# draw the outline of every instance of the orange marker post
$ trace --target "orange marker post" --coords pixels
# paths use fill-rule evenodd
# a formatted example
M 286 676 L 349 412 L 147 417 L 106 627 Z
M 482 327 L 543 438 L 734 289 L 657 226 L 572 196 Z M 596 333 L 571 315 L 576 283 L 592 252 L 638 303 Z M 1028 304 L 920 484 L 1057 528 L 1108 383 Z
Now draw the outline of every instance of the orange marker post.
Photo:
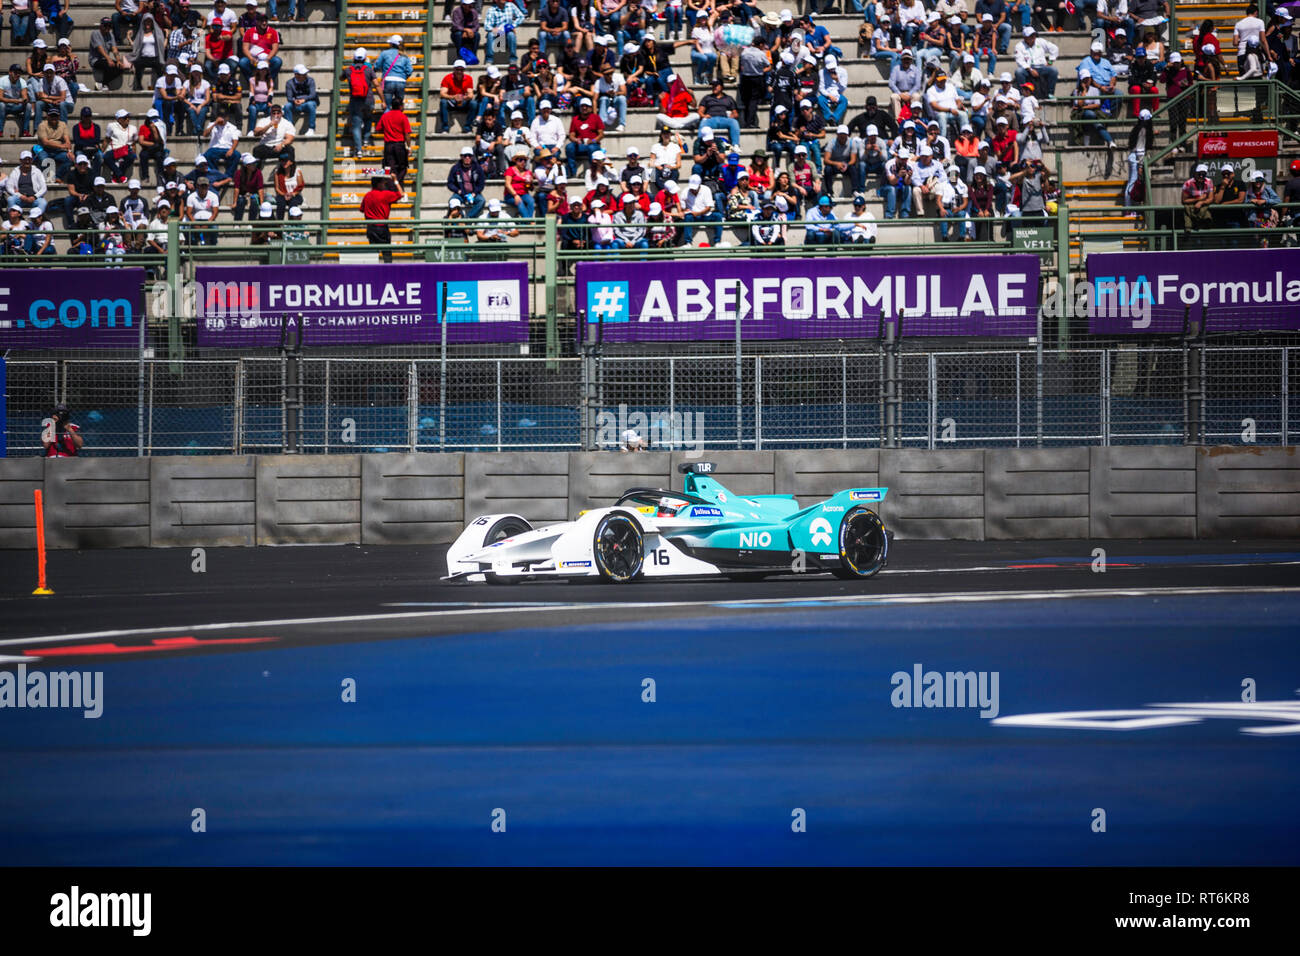
M 32 593 L 36 596 L 54 595 L 54 591 L 47 587 L 45 538 L 43 504 L 43 492 L 39 489 L 35 489 L 34 493 L 37 546 L 38 574 L 38 587 Z

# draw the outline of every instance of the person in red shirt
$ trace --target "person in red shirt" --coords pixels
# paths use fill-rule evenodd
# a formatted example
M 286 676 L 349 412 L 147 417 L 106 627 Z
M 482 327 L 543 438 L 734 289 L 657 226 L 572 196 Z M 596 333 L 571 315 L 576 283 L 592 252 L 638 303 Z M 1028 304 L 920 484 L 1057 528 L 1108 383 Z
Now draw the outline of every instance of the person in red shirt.
M 391 170 L 395 180 L 399 183 L 403 182 L 409 165 L 408 142 L 412 134 L 412 128 L 409 120 L 404 111 L 404 100 L 399 96 L 394 99 L 392 107 L 383 113 L 376 127 L 384 137 L 383 160 L 384 167 Z
M 1019 160 L 1017 137 L 1017 133 L 1009 128 L 1009 123 L 1005 117 L 999 117 L 996 123 L 997 132 L 991 141 L 992 151 L 1002 165 L 1009 167 L 1015 165 Z
M 592 200 L 599 199 L 603 201 L 605 210 L 611 214 L 618 211 L 621 207 L 620 199 L 610 188 L 609 180 L 601 176 L 597 181 L 594 189 L 586 194 L 584 201 L 587 208 L 591 208 Z
M 578 112 L 571 120 L 566 148 L 566 159 L 567 175 L 573 178 L 576 174 L 578 157 L 589 163 L 591 155 L 598 149 L 604 135 L 604 125 L 599 116 L 593 112 L 591 100 L 583 96 L 579 101 Z
M 437 132 L 444 133 L 449 130 L 451 120 L 450 115 L 452 111 L 462 112 L 461 131 L 467 134 L 471 131 L 471 123 L 476 114 L 473 78 L 465 72 L 465 62 L 459 59 L 454 62 L 452 72 L 443 78 L 440 85 L 441 93 L 439 111 L 439 124 Z
M 272 79 L 277 81 L 283 60 L 277 55 L 281 44 L 281 38 L 277 31 L 270 25 L 266 14 L 259 13 L 256 27 L 245 30 L 242 36 L 242 56 L 239 60 L 239 67 L 246 81 L 252 74 L 259 59 L 268 59 Z
M 644 186 L 644 182 L 642 176 L 636 175 L 629 179 L 626 192 L 622 198 L 626 199 L 628 195 L 632 196 L 642 213 L 648 215 L 651 199 Z
M 404 199 L 405 195 L 400 183 L 395 183 L 391 177 L 381 175 L 372 177 L 370 190 L 361 198 L 361 211 L 367 222 L 366 235 L 368 243 L 375 245 L 391 245 L 391 234 L 388 224 L 393 204 Z M 392 250 L 385 250 L 382 254 L 383 262 L 392 262 Z
M 232 34 L 224 29 L 223 21 L 214 18 L 209 24 L 210 30 L 204 37 L 204 46 L 206 54 L 204 68 L 208 80 L 215 85 L 218 79 L 218 68 L 223 63 L 229 63 L 233 71 L 238 62 L 234 55 L 234 43 Z

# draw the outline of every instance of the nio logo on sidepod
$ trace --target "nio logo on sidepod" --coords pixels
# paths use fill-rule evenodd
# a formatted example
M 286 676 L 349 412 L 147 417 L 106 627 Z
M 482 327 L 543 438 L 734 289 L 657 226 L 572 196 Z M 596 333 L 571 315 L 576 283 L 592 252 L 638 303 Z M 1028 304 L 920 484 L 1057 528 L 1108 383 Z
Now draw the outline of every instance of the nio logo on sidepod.
M 769 532 L 752 533 L 754 532 L 746 533 L 740 533 L 740 547 L 744 548 L 763 547 L 768 547 L 771 543 L 771 536 Z
M 832 538 L 832 529 L 830 523 L 824 518 L 819 517 L 812 522 L 809 528 L 812 544 L 827 546 L 831 544 Z

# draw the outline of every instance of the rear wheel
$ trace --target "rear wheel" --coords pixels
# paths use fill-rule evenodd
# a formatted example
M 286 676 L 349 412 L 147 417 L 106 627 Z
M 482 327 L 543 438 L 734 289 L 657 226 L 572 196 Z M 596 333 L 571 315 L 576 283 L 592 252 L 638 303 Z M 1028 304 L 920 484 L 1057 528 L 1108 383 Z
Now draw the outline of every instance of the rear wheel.
M 593 554 L 596 567 L 603 580 L 618 583 L 626 583 L 640 574 L 644 558 L 644 545 L 642 532 L 636 520 L 627 512 L 615 511 L 603 517 L 596 526 L 593 541 Z
M 531 525 L 524 519 L 513 516 L 508 516 L 497 521 L 490 527 L 484 537 L 483 542 L 484 547 L 497 542 L 531 530 Z M 502 577 L 490 572 L 485 572 L 485 579 L 487 583 L 496 585 L 516 583 L 521 579 L 513 576 Z
M 865 507 L 858 507 L 850 510 L 841 521 L 839 533 L 839 547 L 840 567 L 834 569 L 835 576 L 846 579 L 866 578 L 874 575 L 883 567 L 887 559 L 888 538 L 882 521 L 876 513 Z

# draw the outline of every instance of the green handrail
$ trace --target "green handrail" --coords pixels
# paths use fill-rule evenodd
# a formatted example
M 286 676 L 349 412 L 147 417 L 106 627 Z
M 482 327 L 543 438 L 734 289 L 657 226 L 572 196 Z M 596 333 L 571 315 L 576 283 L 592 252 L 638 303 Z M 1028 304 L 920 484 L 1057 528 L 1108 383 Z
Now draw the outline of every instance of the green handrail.
M 340 82 L 344 66 L 346 27 L 348 16 L 348 0 L 339 0 L 335 57 L 332 84 L 332 108 L 330 112 L 328 139 L 326 143 L 325 172 L 321 200 L 322 218 L 325 227 L 323 233 L 327 236 L 334 183 L 335 156 L 339 140 L 339 111 L 343 107 Z
M 428 133 L 429 112 L 426 106 L 429 96 L 432 47 L 432 35 L 435 24 L 435 10 L 442 8 L 436 3 L 430 1 L 426 7 L 425 25 L 422 40 L 422 73 L 420 98 L 421 114 L 415 166 L 416 176 L 412 214 L 412 218 L 418 221 L 422 215 L 422 200 L 424 181 L 425 150 Z

